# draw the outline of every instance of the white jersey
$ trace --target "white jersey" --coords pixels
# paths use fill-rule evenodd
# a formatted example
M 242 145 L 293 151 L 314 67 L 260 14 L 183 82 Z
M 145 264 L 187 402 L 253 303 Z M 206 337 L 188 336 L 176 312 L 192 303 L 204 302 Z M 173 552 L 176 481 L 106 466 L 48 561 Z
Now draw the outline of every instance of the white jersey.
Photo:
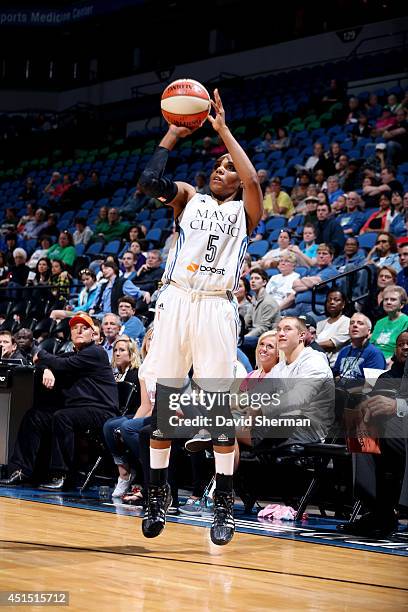
M 248 242 L 246 217 L 243 201 L 230 201 L 220 204 L 210 195 L 196 194 L 189 201 L 181 214 L 178 218 L 179 234 L 177 241 L 170 250 L 163 279 L 164 282 L 173 282 L 184 288 L 205 291 L 234 291 L 238 288 L 240 273 Z

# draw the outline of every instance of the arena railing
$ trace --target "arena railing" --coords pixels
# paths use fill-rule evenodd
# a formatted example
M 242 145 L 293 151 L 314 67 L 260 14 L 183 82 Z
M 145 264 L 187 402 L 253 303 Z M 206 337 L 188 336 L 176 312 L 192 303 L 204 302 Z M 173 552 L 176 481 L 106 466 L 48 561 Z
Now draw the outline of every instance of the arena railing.
M 338 280 L 345 278 L 346 280 L 346 295 L 349 303 L 355 303 L 369 296 L 370 291 L 369 290 L 372 284 L 373 276 L 373 270 L 371 266 L 364 264 L 330 278 L 319 283 L 312 287 L 312 298 L 311 307 L 313 312 L 318 315 L 320 314 L 316 308 L 316 297 L 319 290 L 329 285 L 333 286 L 336 285 Z M 367 278 L 365 286 L 369 289 L 358 296 L 353 296 L 352 292 L 353 290 L 353 281 L 356 277 L 357 273 L 364 270 L 367 272 Z

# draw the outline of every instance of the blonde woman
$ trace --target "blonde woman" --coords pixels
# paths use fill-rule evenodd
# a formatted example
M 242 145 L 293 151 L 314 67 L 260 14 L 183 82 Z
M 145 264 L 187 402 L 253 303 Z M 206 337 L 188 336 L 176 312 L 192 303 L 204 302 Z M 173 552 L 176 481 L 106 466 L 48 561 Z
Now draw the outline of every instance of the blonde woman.
M 117 484 L 113 492 L 112 497 L 120 497 L 128 491 L 132 483 L 133 477 L 130 465 L 137 461 L 139 456 L 139 432 L 144 426 L 149 424 L 152 406 L 143 380 L 139 381 L 138 370 L 141 363 L 141 358 L 136 343 L 127 336 L 121 335 L 114 341 L 112 365 L 116 372 L 115 377 L 118 382 L 131 382 L 137 386 L 139 392 L 135 403 L 138 407 L 135 414 L 129 414 L 119 417 L 112 418 L 105 422 L 103 429 L 106 443 L 118 468 L 119 474 Z M 129 452 L 126 456 L 120 450 L 115 432 L 120 432 L 124 445 Z M 148 340 L 144 340 L 145 350 Z

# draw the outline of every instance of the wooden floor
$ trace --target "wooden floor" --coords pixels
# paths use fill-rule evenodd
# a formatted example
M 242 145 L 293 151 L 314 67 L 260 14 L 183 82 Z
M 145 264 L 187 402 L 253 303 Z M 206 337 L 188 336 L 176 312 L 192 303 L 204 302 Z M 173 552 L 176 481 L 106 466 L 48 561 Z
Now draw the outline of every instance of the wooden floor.
M 141 521 L 137 518 L 4 498 L 0 498 L 0 590 L 37 591 L 70 591 L 70 610 L 128 611 L 133 610 L 159 610 L 163 612 L 215 610 L 220 611 L 285 610 L 332 611 L 343 610 L 391 610 L 395 612 L 408 609 L 408 558 L 237 533 L 232 543 L 225 547 L 216 547 L 209 542 L 209 529 L 168 523 L 165 533 L 155 540 L 145 540 L 141 534 Z

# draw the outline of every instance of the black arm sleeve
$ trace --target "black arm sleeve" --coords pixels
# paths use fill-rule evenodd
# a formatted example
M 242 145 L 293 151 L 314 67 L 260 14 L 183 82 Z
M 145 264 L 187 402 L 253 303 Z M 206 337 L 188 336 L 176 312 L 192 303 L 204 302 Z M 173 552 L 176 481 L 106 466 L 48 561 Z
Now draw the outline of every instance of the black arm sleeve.
M 139 180 L 139 184 L 143 192 L 150 197 L 156 198 L 165 203 L 172 201 L 176 196 L 178 191 L 177 186 L 173 181 L 163 176 L 167 161 L 169 152 L 166 148 L 158 146 L 143 172 Z

